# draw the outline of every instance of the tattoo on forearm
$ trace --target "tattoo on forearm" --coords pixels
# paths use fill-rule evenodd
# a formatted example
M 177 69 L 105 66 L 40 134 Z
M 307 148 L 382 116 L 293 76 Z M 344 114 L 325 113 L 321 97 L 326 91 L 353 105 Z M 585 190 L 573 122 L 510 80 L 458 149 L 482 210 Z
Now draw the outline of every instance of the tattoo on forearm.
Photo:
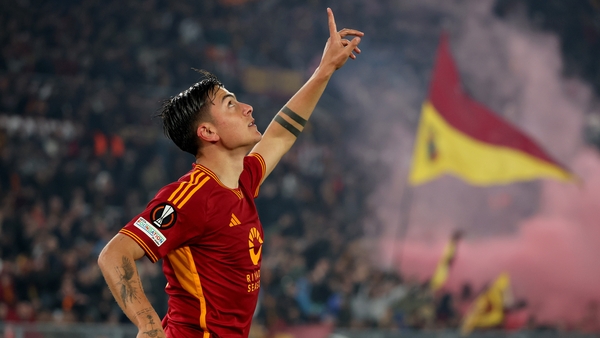
M 301 131 L 278 114 L 276 115 L 275 116 L 274 121 L 278 123 L 296 137 L 298 137 Z
M 134 300 L 138 300 L 138 291 L 135 285 L 136 280 L 133 280 L 135 274 L 135 270 L 133 264 L 129 258 L 123 256 L 121 269 L 118 267 L 116 267 L 117 271 L 121 277 L 118 283 L 121 299 L 126 309 L 128 302 L 133 303 Z
M 140 317 L 144 316 L 152 312 L 154 310 L 151 308 L 146 308 L 140 311 L 136 312 L 136 316 L 139 317 Z
M 153 318 L 152 315 L 148 314 L 146 316 L 150 325 L 150 330 L 142 332 L 146 335 L 150 337 L 158 337 L 159 333 L 160 333 L 160 329 L 155 329 L 154 327 L 155 323 Z
M 159 336 L 160 330 L 158 329 L 153 329 L 151 330 L 142 332 L 149 337 L 153 337 L 151 338 L 157 337 Z
M 150 327 L 150 329 L 142 332 L 145 335 L 149 337 L 155 338 L 156 337 L 165 337 L 159 333 L 161 332 L 160 323 L 158 328 L 155 328 L 156 323 L 155 322 L 153 314 L 154 310 L 153 308 L 147 308 L 140 311 L 136 312 L 136 316 L 140 318 L 144 318 L 144 319 Z

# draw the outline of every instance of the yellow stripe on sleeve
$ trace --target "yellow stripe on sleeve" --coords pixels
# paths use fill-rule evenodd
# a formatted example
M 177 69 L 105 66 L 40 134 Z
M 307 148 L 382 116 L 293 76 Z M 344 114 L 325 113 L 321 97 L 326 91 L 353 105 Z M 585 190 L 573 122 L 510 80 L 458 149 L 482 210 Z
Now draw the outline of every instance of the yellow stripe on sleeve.
M 181 182 L 178 188 L 172 193 L 168 199 L 168 201 L 170 201 L 171 202 L 183 187 L 193 182 L 194 180 L 194 176 L 201 171 L 197 170 L 190 175 L 189 181 L 185 182 Z
M 211 177 L 207 176 L 190 192 L 184 200 L 182 200 L 178 206 L 179 210 L 180 209 L 184 206 L 194 193 L 200 189 L 210 178 Z M 202 176 L 198 176 L 199 179 Z M 176 202 L 177 201 L 173 202 L 176 203 Z
M 252 153 L 248 155 L 258 159 L 261 166 L 262 171 L 261 176 L 261 181 L 264 176 L 266 172 L 266 164 L 264 158 L 258 153 Z
M 204 172 L 200 172 L 198 176 L 197 175 L 193 183 L 188 184 L 185 188 L 179 195 L 176 199 L 172 201 L 174 203 L 172 204 L 177 204 L 180 199 L 186 195 L 186 193 L 190 188 L 191 187 L 198 184 L 198 182 L 203 175 L 204 177 Z
M 258 153 L 252 153 L 248 155 L 254 157 L 259 161 L 262 171 L 260 179 L 253 196 L 255 198 L 258 196 L 260 188 L 260 183 L 264 178 L 266 174 L 266 164 L 264 158 Z
M 138 243 L 143 250 L 144 250 L 150 259 L 153 263 L 157 262 L 158 260 L 157 256 L 152 252 L 145 242 L 140 239 L 136 234 L 126 229 L 121 229 L 119 232 L 131 238 Z

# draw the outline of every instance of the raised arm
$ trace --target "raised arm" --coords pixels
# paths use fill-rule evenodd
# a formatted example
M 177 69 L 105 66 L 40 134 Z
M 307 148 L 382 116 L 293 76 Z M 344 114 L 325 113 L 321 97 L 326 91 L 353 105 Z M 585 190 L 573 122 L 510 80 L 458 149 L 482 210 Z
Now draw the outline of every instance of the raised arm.
M 122 234 L 117 234 L 104 248 L 99 256 L 98 263 L 104 277 L 112 293 L 118 304 L 127 316 L 138 328 L 137 338 L 145 337 L 164 338 L 165 334 L 162 328 L 161 320 L 144 293 L 139 275 L 134 261 L 144 256 L 144 251 L 134 240 L 127 236 Z
M 259 153 L 265 159 L 266 171 L 263 180 L 268 176 L 286 152 L 290 149 L 309 118 L 326 87 L 334 71 L 342 67 L 349 58 L 355 59 L 356 55 L 352 52 L 360 53 L 358 45 L 364 33 L 353 29 L 342 29 L 338 33 L 332 10 L 327 8 L 330 37 L 325 46 L 320 64 L 311 77 L 276 115 L 274 119 L 267 128 L 261 141 L 252 149 L 251 153 Z M 345 38 L 350 35 L 356 37 L 351 40 Z

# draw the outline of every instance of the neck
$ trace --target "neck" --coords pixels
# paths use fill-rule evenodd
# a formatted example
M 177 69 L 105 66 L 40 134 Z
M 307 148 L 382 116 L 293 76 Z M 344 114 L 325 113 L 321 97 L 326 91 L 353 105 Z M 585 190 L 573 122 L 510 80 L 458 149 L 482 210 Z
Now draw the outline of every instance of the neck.
M 216 147 L 208 146 L 202 149 L 202 153 L 196 157 L 196 163 L 203 165 L 215 173 L 223 185 L 229 188 L 234 189 L 238 187 L 239 178 L 243 170 L 243 160 L 248 151 L 244 150 L 233 151 L 220 149 Z

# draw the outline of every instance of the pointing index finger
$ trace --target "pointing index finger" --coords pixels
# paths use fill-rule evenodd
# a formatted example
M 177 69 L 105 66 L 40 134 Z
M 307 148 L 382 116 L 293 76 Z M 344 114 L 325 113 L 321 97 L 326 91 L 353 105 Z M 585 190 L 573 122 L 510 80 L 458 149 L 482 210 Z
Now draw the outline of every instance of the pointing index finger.
M 328 18 L 328 23 L 330 35 L 330 39 L 331 37 L 333 39 L 337 37 L 339 40 L 339 35 L 338 35 L 334 17 L 333 13 L 331 9 L 332 8 L 327 8 Z

